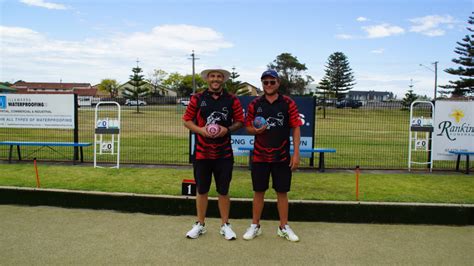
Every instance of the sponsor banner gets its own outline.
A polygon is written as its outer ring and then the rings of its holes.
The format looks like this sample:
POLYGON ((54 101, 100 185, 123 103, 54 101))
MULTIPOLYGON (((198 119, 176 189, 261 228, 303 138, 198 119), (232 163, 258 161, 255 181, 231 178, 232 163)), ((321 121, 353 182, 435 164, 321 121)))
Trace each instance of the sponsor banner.
POLYGON ((452 154, 449 154, 449 151, 474 151, 474 102, 463 102, 441 101, 437 101, 435 111, 435 122, 433 136, 433 160, 455 160, 456 156, 452 154))
MULTIPOLYGON (((249 154, 249 151, 244 151, 238 149, 240 148, 253 148, 254 146, 254 136, 248 135, 232 135, 231 140, 232 148, 235 156, 244 156, 249 154)), ((300 149, 312 149, 312 138, 308 137, 301 137, 300 140, 300 149)), ((304 152, 300 153, 301 158, 302 157, 310 158, 312 154, 313 153, 303 153, 304 152)), ((292 141, 292 137, 290 137, 291 144, 291 148, 293 144, 292 141)))
MULTIPOLYGON (((249 156, 249 150, 240 150, 239 148, 254 148, 254 136, 250 135, 231 135, 231 142, 234 156, 249 156)), ((312 149, 312 138, 308 137, 300 137, 300 149, 312 149)), ((312 153, 306 152, 301 152, 300 157, 308 158, 312 158, 312 153)), ((191 141, 192 155, 194 152, 194 148, 195 136, 193 133, 191 137, 191 141)), ((292 138, 290 136, 291 145, 293 145, 292 138)))
POLYGON ((67 129, 74 129, 74 94, 68 94, 57 95, 49 94, 0 94, 0 128, 44 128, 67 129))

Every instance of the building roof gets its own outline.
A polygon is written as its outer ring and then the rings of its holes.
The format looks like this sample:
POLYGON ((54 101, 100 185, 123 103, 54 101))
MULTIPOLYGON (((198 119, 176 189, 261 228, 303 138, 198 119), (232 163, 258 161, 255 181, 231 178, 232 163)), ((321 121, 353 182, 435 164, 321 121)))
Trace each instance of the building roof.
POLYGON ((255 89, 257 93, 257 94, 261 92, 263 92, 263 91, 262 89, 251 84, 247 82, 242 82, 241 85, 247 85, 255 89))
POLYGON ((16 92, 16 90, 17 89, 13 88, 0 84, 0 92, 16 92))
POLYGON ((34 94, 69 94, 73 93, 82 96, 95 96, 97 92, 97 88, 92 87, 90 83, 63 83, 61 82, 57 83, 51 82, 27 82, 22 81, 14 83, 11 87, 15 89, 17 93, 34 94))
MULTIPOLYGON (((128 86, 133 86, 131 87, 135 86, 131 83, 129 82, 131 81, 128 81, 124 83, 120 85, 119 84, 119 88, 127 87, 128 86)), ((145 80, 143 85, 141 85, 149 88, 153 88, 153 85, 149 82, 145 80)))
POLYGON ((77 89, 77 88, 72 91, 79 96, 96 96, 98 89, 93 87, 85 89, 77 89))
POLYGON ((59 82, 61 83, 45 82, 25 82, 21 81, 23 82, 17 82, 11 86, 14 88, 18 88, 39 89, 69 89, 71 90, 75 88, 90 88, 92 84, 88 83, 65 83, 59 82))
POLYGON ((241 85, 248 85, 256 89, 257 89, 259 88, 247 82, 242 82, 241 85))

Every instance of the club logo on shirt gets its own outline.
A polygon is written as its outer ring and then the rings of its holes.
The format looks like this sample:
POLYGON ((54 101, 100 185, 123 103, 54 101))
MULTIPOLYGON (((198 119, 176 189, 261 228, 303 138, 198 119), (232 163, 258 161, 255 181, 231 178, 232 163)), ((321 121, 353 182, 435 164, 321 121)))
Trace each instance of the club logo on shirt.
POLYGON ((207 106, 206 102, 203 100, 201 103, 200 107, 202 107, 207 106))
POLYGON ((262 113, 263 111, 261 107, 258 107, 257 112, 258 113, 262 113))
POLYGON ((271 129, 272 127, 283 126, 284 122, 284 116, 282 112, 280 112, 276 115, 280 118, 270 117, 269 117, 265 120, 267 120, 267 130, 271 129))
POLYGON ((227 107, 223 107, 222 110, 222 112, 216 111, 212 112, 207 118, 206 125, 213 124, 217 124, 218 121, 223 121, 227 120, 227 118, 228 112, 227 107))

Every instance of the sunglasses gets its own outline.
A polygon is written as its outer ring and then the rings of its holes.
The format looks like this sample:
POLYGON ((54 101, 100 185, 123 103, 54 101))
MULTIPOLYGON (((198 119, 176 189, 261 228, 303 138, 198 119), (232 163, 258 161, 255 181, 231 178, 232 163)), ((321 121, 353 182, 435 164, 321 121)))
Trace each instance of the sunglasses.
POLYGON ((266 81, 266 80, 261 82, 265 85, 270 85, 268 84, 273 85, 274 85, 278 82, 274 80, 268 81, 266 81))

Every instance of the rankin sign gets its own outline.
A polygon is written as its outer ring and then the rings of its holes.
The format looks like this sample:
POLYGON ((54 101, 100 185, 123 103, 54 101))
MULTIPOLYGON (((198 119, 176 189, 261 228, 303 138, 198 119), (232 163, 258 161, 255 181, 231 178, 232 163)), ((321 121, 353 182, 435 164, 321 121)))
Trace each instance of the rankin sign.
POLYGON ((457 158, 453 155, 448 153, 450 151, 474 151, 474 102, 436 101, 435 120, 435 124, 433 140, 433 160, 453 160, 457 158))

